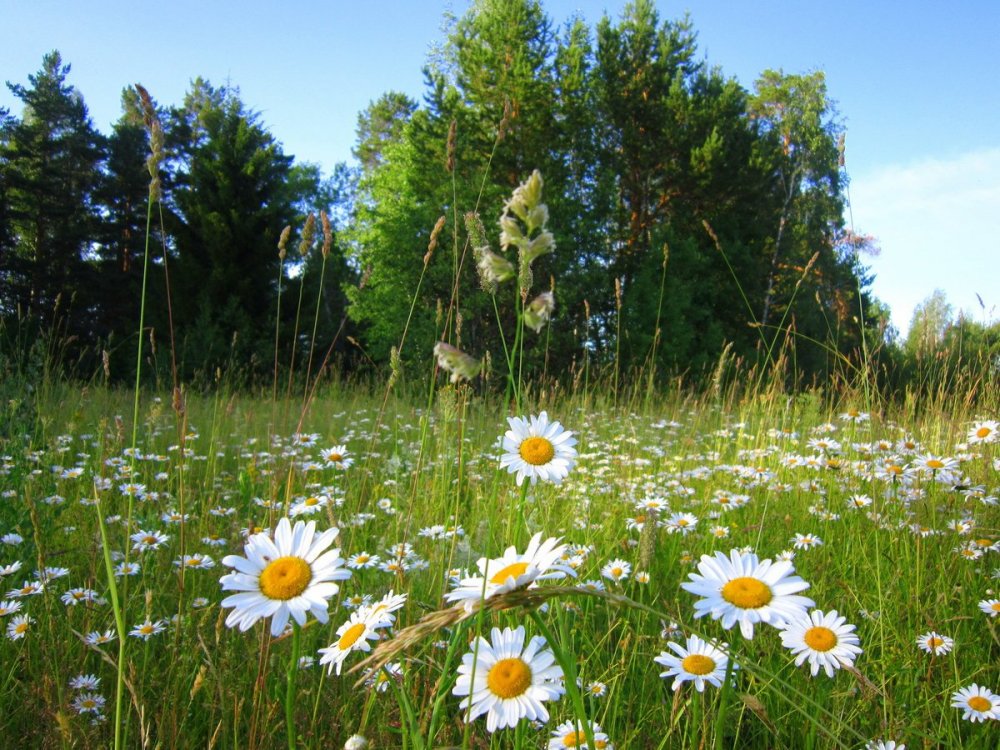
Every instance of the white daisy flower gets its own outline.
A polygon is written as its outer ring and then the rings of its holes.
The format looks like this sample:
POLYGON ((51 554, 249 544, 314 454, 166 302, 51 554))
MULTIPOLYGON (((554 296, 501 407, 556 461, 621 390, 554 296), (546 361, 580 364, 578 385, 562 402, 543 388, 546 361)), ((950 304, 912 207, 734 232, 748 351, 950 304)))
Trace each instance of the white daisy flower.
POLYGON ((6 630, 7 636, 10 640, 18 640, 24 637, 31 625, 35 623, 35 619, 25 614, 21 614, 13 617, 9 622, 6 630))
POLYGON ((370 617, 367 609, 360 609, 351 613, 350 618, 340 626, 336 632, 339 639, 327 647, 319 649, 321 656, 319 663, 327 666, 327 673, 332 674, 335 670, 337 675, 341 674, 343 663, 348 655, 354 651, 363 651, 367 652, 371 650, 370 642, 379 639, 375 627, 376 622, 370 617))
POLYGON ((1000 696, 985 687, 974 684, 960 689, 952 695, 952 707, 964 710, 963 719, 973 722, 983 722, 988 719, 1000 720, 1000 696))
POLYGON ((954 640, 947 636, 932 631, 919 636, 916 642, 919 648, 934 656, 947 654, 954 647, 954 640))
POLYGON ((541 531, 533 536, 523 554, 519 554, 514 546, 509 546, 502 557, 492 559, 480 558, 477 563, 481 575, 462 579, 456 588, 446 594, 445 599, 450 602, 464 601, 470 611, 475 602, 512 590, 530 585, 537 581, 576 575, 572 568, 560 562, 567 545, 559 544, 559 539, 551 537, 541 543, 541 531))
POLYGON ((778 627, 816 605, 813 600, 796 594, 808 588, 809 584, 793 574, 794 568, 790 561, 759 560, 755 553, 732 550, 728 557, 720 551, 711 556, 703 555, 697 566, 699 573, 690 573, 690 581, 681 584, 681 588, 703 598, 695 603, 695 618, 707 615, 720 620, 724 629, 729 629, 738 621, 744 638, 753 639, 754 624, 762 622, 778 627))
POLYGON ((547 412, 543 411, 536 417, 532 415, 527 419, 516 417, 508 417, 510 428, 503 437, 502 444, 504 452, 500 460, 500 468, 506 468, 509 473, 516 473, 517 486, 521 486, 526 476, 533 484, 540 479, 558 484, 567 476, 575 461, 578 452, 574 447, 577 441, 572 432, 565 430, 558 421, 549 422, 547 412))
POLYGON ((685 682, 692 681, 697 692, 703 692, 706 682, 715 687, 721 687, 728 666, 729 658, 725 652, 714 645, 696 636, 689 636, 685 647, 671 641, 667 645, 676 655, 663 651, 653 661, 668 668, 659 675, 664 678, 674 677, 672 688, 675 692, 685 682))
POLYGON ((610 580, 617 582, 627 579, 631 572, 631 564, 625 560, 617 559, 613 559, 601 568, 601 574, 602 576, 610 580))
MULTIPOLYGON (((586 729, 576 721, 570 720, 562 723, 553 730, 547 746, 547 750, 565 750, 565 748, 576 748, 580 750, 589 750, 590 746, 587 742, 586 729)), ((614 750, 614 746, 609 741, 608 736, 597 723, 588 722, 594 739, 594 747, 600 750, 614 750)))
POLYGON ((221 607, 234 609, 226 619, 226 625, 245 631, 262 618, 271 617, 271 634, 278 637, 285 628, 291 615, 300 626, 305 623, 307 613, 311 612, 322 623, 328 622, 328 600, 339 592, 339 585, 333 582, 350 578, 351 572, 344 567, 339 548, 326 551, 336 538, 340 529, 333 527, 316 536, 316 523, 299 521, 292 527, 288 518, 281 518, 276 528, 273 541, 266 531, 249 536, 244 549, 246 557, 229 555, 222 559, 223 564, 236 570, 219 579, 223 589, 241 592, 222 599, 221 607))
POLYGON ((321 455, 328 466, 340 469, 345 469, 350 467, 355 460, 349 456, 346 445, 340 445, 336 445, 328 449, 321 451, 321 455))
POLYGON ((478 636, 458 667, 458 677, 452 692, 458 696, 466 696, 460 705, 467 710, 465 721, 470 722, 485 712, 488 732, 508 727, 513 727, 523 718, 545 722, 550 717, 542 702, 558 699, 565 691, 562 682, 563 674, 544 638, 535 635, 525 646, 525 631, 522 625, 514 630, 493 628, 490 641, 478 636))
POLYGON ((873 740, 866 743, 864 750, 906 750, 905 744, 898 744, 894 741, 890 740, 873 740))
POLYGON ((829 677, 833 677, 835 670, 845 666, 853 666, 854 660, 862 651, 859 638, 854 632, 855 626, 846 623, 846 618, 838 615, 836 609, 824 614, 819 610, 815 610, 807 616, 799 617, 789 621, 781 631, 780 635, 783 645, 796 655, 795 666, 801 666, 805 661, 809 662, 811 675, 816 676, 821 667, 829 677))
POLYGON ((997 617, 1000 613, 1000 599, 987 599, 979 602, 978 606, 981 611, 991 617, 997 617))

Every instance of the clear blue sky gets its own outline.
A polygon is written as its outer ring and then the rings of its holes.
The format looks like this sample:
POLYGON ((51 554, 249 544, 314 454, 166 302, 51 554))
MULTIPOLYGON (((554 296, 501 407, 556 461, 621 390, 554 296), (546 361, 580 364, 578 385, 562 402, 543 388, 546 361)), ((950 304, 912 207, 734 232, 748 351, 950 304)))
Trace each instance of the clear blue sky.
MULTIPOLYGON (((677 18, 688 10, 698 35, 701 55, 749 88, 764 68, 782 68, 787 72, 825 71, 829 90, 847 127, 847 163, 855 229, 879 237, 882 255, 871 260, 876 295, 892 307, 894 324, 905 330, 915 305, 940 287, 953 305, 984 321, 1000 318, 1000 92, 1000 0, 970 0, 953 3, 902 0, 822 2, 807 0, 691 0, 657 3, 662 18, 677 18), (979 308, 977 292, 988 310, 979 308)), ((0 79, 25 84, 46 52, 57 48, 72 66, 70 81, 83 95, 96 125, 106 133, 119 115, 120 89, 136 81, 144 84, 161 104, 179 104, 193 77, 240 86, 243 98, 296 159, 319 163, 328 172, 337 161, 349 160, 357 113, 383 92, 395 88, 420 99, 424 91, 421 68, 431 47, 442 40, 442 18, 446 10, 461 15, 469 5, 465 0, 267 1, 174 0, 170 2, 91 0, 0 0, 0 79)), ((557 27, 577 12, 592 26, 605 12, 617 18, 625 0, 542 0, 557 27)), ((4 86, 0 103, 18 112, 16 102, 4 86)))

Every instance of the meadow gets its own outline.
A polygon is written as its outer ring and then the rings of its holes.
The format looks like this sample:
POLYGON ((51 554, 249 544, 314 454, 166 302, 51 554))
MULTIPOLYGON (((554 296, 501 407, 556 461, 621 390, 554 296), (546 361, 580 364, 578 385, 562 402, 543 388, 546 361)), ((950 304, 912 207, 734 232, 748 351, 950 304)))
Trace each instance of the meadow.
POLYGON ((37 430, 6 442, 0 473, 3 589, 0 704, 3 735, 26 747, 126 747, 659 748, 994 747, 998 738, 1000 548, 995 414, 971 414, 956 400, 870 412, 861 401, 773 392, 641 393, 615 404, 606 390, 536 392, 531 410, 512 416, 495 395, 473 385, 440 383, 424 405, 400 392, 345 385, 325 387, 311 403, 218 390, 171 404, 171 395, 51 383, 38 394, 37 430), (724 568, 731 562, 744 593, 716 582, 716 601, 737 608, 729 621, 692 589, 724 568), (296 606, 302 559, 313 566, 302 584, 319 592, 299 624, 276 605, 296 606), (263 609, 226 599, 240 589, 265 600, 263 609), (512 444, 527 476, 522 484, 508 468, 512 444), (478 717, 466 722, 470 684, 478 717), (277 530, 283 517, 296 526, 294 536, 277 530))

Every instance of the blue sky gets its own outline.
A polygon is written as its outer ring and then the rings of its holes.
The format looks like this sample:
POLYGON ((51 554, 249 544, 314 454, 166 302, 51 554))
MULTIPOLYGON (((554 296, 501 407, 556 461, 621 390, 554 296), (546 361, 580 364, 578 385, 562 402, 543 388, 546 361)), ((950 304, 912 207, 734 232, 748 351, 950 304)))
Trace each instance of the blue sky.
MULTIPOLYGON (((905 331, 915 306, 940 287, 954 306, 983 321, 1000 318, 1000 65, 995 48, 1000 35, 1000 1, 972 0, 948 4, 918 0, 815 2, 808 0, 690 0, 656 3, 663 19, 690 12, 703 57, 749 88, 762 70, 773 67, 796 73, 822 69, 847 131, 847 162, 854 229, 877 236, 882 255, 871 259, 875 294, 892 308, 894 325, 905 331)), ((0 78, 25 84, 46 52, 57 48, 72 66, 70 80, 82 93, 96 125, 106 133, 119 115, 120 89, 133 82, 143 83, 161 104, 179 104, 193 77, 234 84, 288 153, 330 169, 338 161, 349 160, 357 113, 386 90, 401 90, 419 99, 424 91, 421 69, 432 46, 442 40, 442 18, 447 10, 459 15, 469 6, 465 0, 267 1, 175 0, 168 2, 91 0, 0 0, 0 78)), ((592 26, 605 12, 617 18, 624 0, 542 0, 557 27, 577 12, 592 26)), ((5 86, 0 93, 0 105, 18 109, 5 86)))

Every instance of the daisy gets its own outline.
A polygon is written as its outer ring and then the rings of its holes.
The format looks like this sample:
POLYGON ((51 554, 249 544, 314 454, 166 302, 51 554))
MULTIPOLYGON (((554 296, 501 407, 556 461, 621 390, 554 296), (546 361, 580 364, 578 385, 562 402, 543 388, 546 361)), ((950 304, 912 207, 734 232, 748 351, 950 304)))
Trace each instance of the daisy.
POLYGON ((362 551, 348 558, 346 565, 352 569, 360 569, 377 567, 381 561, 379 555, 372 555, 365 551, 362 551))
POLYGON ((100 714, 105 706, 106 700, 104 697, 94 692, 85 692, 75 697, 72 703, 73 708, 78 714, 87 713, 100 714))
POLYGON ((26 614, 22 614, 12 618, 7 627, 7 637, 11 640, 17 640, 23 638, 35 620, 26 614))
POLYGON ((519 554, 514 546, 509 546, 502 557, 492 559, 480 558, 477 564, 481 575, 462 579, 456 588, 446 594, 445 599, 450 602, 465 601, 465 608, 470 611, 475 601, 487 598, 512 590, 530 585, 537 581, 576 575, 572 569, 560 562, 566 546, 559 544, 558 538, 551 537, 541 543, 541 531, 533 536, 523 554, 519 554))
POLYGON ((586 692, 592 697, 601 698, 607 695, 608 690, 605 683, 598 681, 591 681, 586 688, 586 692))
POLYGON ((109 629, 103 632, 95 631, 89 633, 83 637, 84 643, 89 646, 95 646, 113 642, 117 637, 114 630, 109 629))
POLYGON ((336 632, 339 639, 327 647, 319 649, 321 656, 319 663, 327 666, 327 673, 332 674, 335 669, 337 676, 341 674, 343 663, 348 655, 354 651, 363 651, 367 652, 371 650, 370 641, 375 641, 379 637, 375 629, 376 621, 371 618, 367 610, 363 608, 353 612, 348 620, 341 625, 336 632))
POLYGON ((932 631, 922 635, 916 640, 916 644, 924 651, 934 656, 946 654, 951 651, 954 645, 953 639, 947 636, 932 631))
MULTIPOLYGON (((979 602, 978 606, 982 612, 992 617, 997 617, 1000 613, 1000 599, 987 599, 979 602)), ((3 604, 8 604, 8 602, 4 602, 3 604)), ((0 608, 2 608, 2 604, 0 604, 0 608)))
POLYGON ((490 641, 478 636, 458 667, 458 677, 452 693, 466 698, 459 705, 467 710, 465 721, 470 722, 485 712, 488 732, 507 727, 513 727, 523 718, 545 722, 550 717, 542 702, 558 699, 565 691, 562 682, 563 674, 544 638, 535 636, 525 645, 525 627, 519 626, 515 630, 492 628, 490 641))
POLYGON ((981 687, 974 682, 972 685, 961 689, 952 695, 952 707, 964 710, 963 719, 974 722, 983 722, 987 719, 1000 720, 1000 695, 995 694, 986 687, 981 687))
POLYGON ((289 515, 293 517, 312 514, 320 511, 329 504, 330 498, 326 495, 311 495, 301 499, 293 504, 289 510, 289 515))
POLYGON ((21 609, 22 605, 20 601, 15 600, 6 600, 0 601, 0 617, 6 616, 17 613, 21 609))
POLYGON ((905 744, 899 744, 891 740, 873 740, 866 743, 864 750, 906 750, 905 744))
POLYGON ((631 571, 631 564, 626 561, 619 559, 614 559, 601 568, 601 572, 602 576, 610 580, 617 582, 627 579, 631 571))
POLYGON ((853 666, 854 658, 863 651, 859 645, 859 638, 854 632, 856 626, 846 624, 846 618, 839 616, 835 609, 825 614, 819 610, 815 610, 807 616, 795 618, 787 623, 780 634, 783 645, 796 654, 795 665, 800 667, 805 661, 809 660, 811 676, 816 676, 821 666, 829 678, 833 677, 835 670, 845 666, 853 666))
MULTIPOLYGON (((585 729, 575 721, 570 720, 558 725, 553 731, 546 750, 563 750, 567 748, 578 748, 584 750, 589 750, 590 747, 587 742, 585 729)), ((609 742, 607 734, 603 732, 598 724, 588 722, 594 741, 594 747, 600 750, 614 750, 614 746, 609 742)))
POLYGON ((689 636, 685 647, 671 641, 667 645, 675 654, 663 651, 653 661, 669 668, 660 674, 661 678, 675 677, 671 688, 677 692, 684 682, 692 681, 697 692, 704 692, 706 682, 715 687, 721 687, 728 666, 729 658, 724 651, 696 636, 689 636))
POLYGON ((336 445, 328 449, 321 451, 321 455, 328 466, 339 469, 345 469, 353 465, 354 459, 350 457, 345 445, 336 445))
POLYGON ((169 536, 159 531, 147 531, 141 530, 131 536, 134 551, 142 551, 155 550, 164 544, 169 538, 169 536))
POLYGON ((817 536, 812 534, 802 534, 796 533, 790 541, 792 542, 795 549, 807 549, 818 546, 823 544, 822 540, 817 536))
POLYGON ((668 533, 679 533, 686 535, 693 531, 698 521, 697 517, 690 513, 675 512, 664 522, 668 533))
POLYGON ((992 443, 998 441, 998 432, 1000 432, 1000 422, 993 420, 987 420, 974 423, 970 429, 967 436, 967 441, 970 445, 992 443))
POLYGON ((812 600, 796 594, 808 588, 809 584, 794 574, 793 564, 788 561, 759 560, 755 553, 732 550, 728 556, 718 551, 714 556, 702 555, 698 568, 699 573, 689 573, 690 581, 681 584, 682 588, 702 598, 695 603, 695 618, 708 614, 714 619, 721 619, 723 629, 729 629, 738 621, 744 638, 753 639, 754 623, 765 622, 778 627, 816 605, 812 600))
POLYGON ((407 594, 395 594, 391 589, 389 593, 382 597, 378 602, 368 605, 363 608, 366 615, 373 622, 373 627, 378 628, 389 627, 395 623, 396 618, 394 613, 405 605, 407 598, 407 594))
POLYGON ((349 579, 351 572, 344 567, 339 548, 325 551, 340 533, 337 527, 330 528, 317 536, 315 532, 316 523, 299 521, 292 527, 286 516, 279 521, 273 538, 266 532, 250 535, 244 548, 245 556, 227 555, 221 562, 235 571, 220 578, 223 590, 233 590, 239 592, 222 600, 221 607, 234 609, 226 619, 226 625, 245 631, 262 618, 272 617, 271 635, 281 635, 291 616, 299 625, 305 624, 307 612, 311 612, 322 623, 328 622, 328 600, 339 592, 340 586, 332 581, 349 579))
POLYGON ((146 642, 153 636, 162 633, 166 627, 166 622, 163 620, 151 621, 148 617, 144 622, 134 627, 128 634, 134 637, 141 638, 146 642))
POLYGON ((13 598, 21 598, 29 596, 41 594, 44 590, 44 585, 39 581, 25 581, 20 589, 13 589, 7 592, 7 596, 13 598))
POLYGON ((532 415, 529 419, 508 417, 510 428, 503 436, 502 445, 504 452, 500 460, 500 467, 517 474, 516 480, 519 487, 527 476, 533 485, 539 479, 559 484, 567 475, 575 462, 577 452, 574 447, 577 441, 572 432, 565 430, 558 421, 549 422, 547 412, 543 411, 536 417, 532 415))
POLYGON ((100 678, 92 674, 82 674, 69 679, 69 685, 71 689, 78 690, 84 690, 93 691, 99 688, 100 678))

